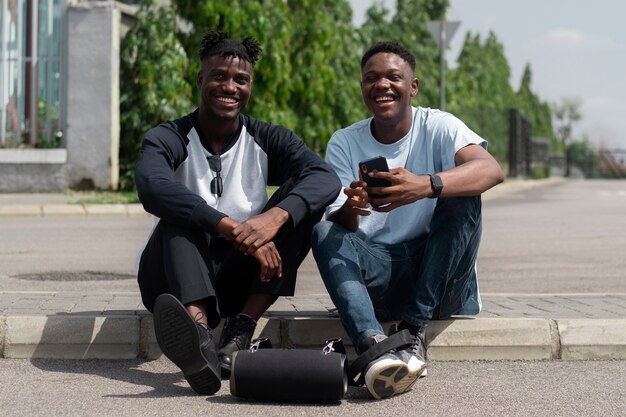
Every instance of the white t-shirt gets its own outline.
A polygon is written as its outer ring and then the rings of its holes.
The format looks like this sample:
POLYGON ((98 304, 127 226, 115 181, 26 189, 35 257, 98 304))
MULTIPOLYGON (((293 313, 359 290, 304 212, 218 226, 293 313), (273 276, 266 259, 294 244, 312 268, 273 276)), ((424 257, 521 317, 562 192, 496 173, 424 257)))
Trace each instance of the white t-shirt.
MULTIPOLYGON (((471 130, 461 121, 449 113, 428 108, 413 107, 413 120, 412 127, 404 138, 392 144, 382 144, 372 136, 370 126, 372 118, 363 120, 334 133, 327 146, 326 159, 336 171, 344 188, 358 177, 358 162, 381 155, 385 157, 390 168, 403 167, 417 175, 433 174, 449 170, 455 167, 455 155, 458 150, 470 144, 479 144, 487 149, 487 142, 471 130)), ((409 241, 427 233, 436 203, 436 199, 424 199, 395 209, 388 213, 380 213, 372 211, 370 216, 361 216, 357 233, 361 238, 376 243, 389 244, 409 241)), ((326 210, 327 215, 340 208, 348 198, 342 191, 336 200, 326 210)))

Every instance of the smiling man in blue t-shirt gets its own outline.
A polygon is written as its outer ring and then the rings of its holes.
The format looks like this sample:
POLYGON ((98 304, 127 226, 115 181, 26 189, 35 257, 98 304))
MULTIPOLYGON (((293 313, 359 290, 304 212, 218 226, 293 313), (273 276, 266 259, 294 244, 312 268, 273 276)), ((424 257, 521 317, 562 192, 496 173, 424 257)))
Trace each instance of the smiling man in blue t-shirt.
POLYGON ((384 398, 407 391, 418 378, 426 374, 424 330, 430 320, 446 318, 456 314, 476 314, 481 310, 475 266, 481 231, 481 193, 504 180, 498 162, 486 151, 487 143, 453 115, 441 111, 411 106, 411 99, 417 95, 419 83, 414 74, 416 65, 414 55, 394 41, 374 44, 362 57, 362 98, 373 116, 336 132, 328 144, 326 158, 341 179, 345 191, 326 210, 327 220, 314 227, 312 248, 324 282, 337 308, 343 325, 358 353, 363 353, 386 338, 380 321, 401 320, 390 333, 408 330, 412 341, 408 347, 388 352, 372 360, 362 372, 366 386, 374 398, 384 398), (368 187, 359 174, 360 162, 380 155, 386 158, 390 172, 372 172, 370 176, 391 182, 387 187, 368 187))

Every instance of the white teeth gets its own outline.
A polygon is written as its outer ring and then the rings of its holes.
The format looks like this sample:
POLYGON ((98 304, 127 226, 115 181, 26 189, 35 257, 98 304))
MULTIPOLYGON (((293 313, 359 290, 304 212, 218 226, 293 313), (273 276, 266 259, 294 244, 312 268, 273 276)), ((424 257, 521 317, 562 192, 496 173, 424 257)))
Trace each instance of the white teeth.
POLYGON ((235 103, 236 101, 235 99, 226 97, 218 97, 217 100, 222 102, 229 103, 235 103))
POLYGON ((378 97, 374 100, 377 102, 382 102, 393 101, 394 99, 393 97, 389 96, 384 96, 382 97, 378 97))

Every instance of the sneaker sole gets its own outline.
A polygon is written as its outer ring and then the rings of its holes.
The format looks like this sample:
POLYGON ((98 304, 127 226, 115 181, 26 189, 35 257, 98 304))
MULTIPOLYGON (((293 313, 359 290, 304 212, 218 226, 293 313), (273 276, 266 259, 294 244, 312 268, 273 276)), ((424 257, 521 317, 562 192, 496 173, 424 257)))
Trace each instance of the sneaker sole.
POLYGON ((182 370, 184 376, 193 390, 199 394, 210 395, 218 391, 221 386, 220 374, 212 369, 200 348, 200 342, 196 323, 188 314, 183 305, 174 297, 168 294, 163 294, 157 298, 154 310, 155 333, 158 344, 163 354, 182 370))
POLYGON ((365 376, 365 383, 371 395, 376 399, 387 398, 408 391, 418 379, 419 375, 410 372, 406 363, 400 360, 384 359, 372 365, 365 376))

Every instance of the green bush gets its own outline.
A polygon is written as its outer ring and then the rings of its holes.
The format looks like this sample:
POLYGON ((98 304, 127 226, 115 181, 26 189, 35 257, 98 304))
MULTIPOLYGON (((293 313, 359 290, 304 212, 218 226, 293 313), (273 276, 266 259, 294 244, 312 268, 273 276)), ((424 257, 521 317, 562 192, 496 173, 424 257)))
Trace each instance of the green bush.
POLYGON ((151 128, 167 120, 176 118, 192 111, 194 107, 191 100, 192 88, 185 78, 188 62, 186 53, 176 36, 175 14, 170 7, 154 7, 151 1, 143 1, 137 14, 135 24, 122 41, 120 56, 120 190, 134 190, 134 168, 138 158, 142 139, 145 132, 151 128))
POLYGON ((549 178, 551 174, 551 168, 550 164, 540 164, 536 163, 538 164, 532 164, 531 167, 531 178, 536 180, 539 179, 549 178))

